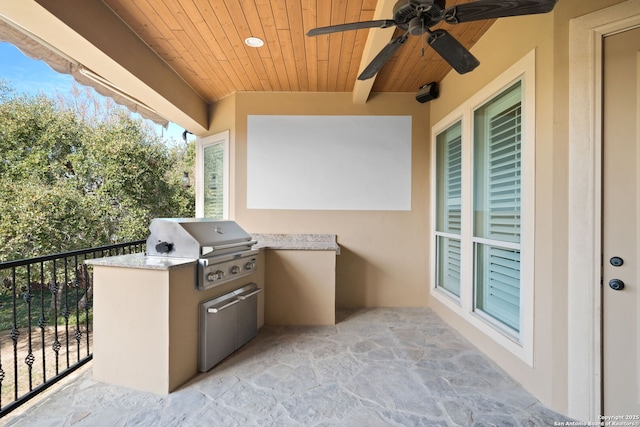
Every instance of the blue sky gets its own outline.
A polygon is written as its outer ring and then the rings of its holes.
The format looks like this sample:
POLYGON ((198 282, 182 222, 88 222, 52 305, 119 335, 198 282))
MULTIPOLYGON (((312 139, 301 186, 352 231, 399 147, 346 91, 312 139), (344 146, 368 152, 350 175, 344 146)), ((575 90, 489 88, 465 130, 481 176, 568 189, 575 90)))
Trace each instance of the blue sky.
MULTIPOLYGON (((8 42, 0 42, 0 78, 8 82, 10 86, 18 92, 30 95, 36 95, 40 93, 52 97, 57 93, 68 94, 71 90, 73 79, 70 75, 63 74, 55 72, 44 62, 32 59, 26 56, 18 49, 8 42)), ((166 131, 159 125, 153 125, 159 135, 177 142, 182 142, 181 136, 184 129, 175 124, 171 123, 166 131)))

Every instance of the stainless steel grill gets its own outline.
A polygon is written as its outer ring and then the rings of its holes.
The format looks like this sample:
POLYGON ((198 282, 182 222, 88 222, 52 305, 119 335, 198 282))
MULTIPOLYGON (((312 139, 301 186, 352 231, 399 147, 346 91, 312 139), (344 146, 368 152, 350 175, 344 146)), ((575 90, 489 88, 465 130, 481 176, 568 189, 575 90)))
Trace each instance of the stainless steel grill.
POLYGON ((251 247, 257 242, 234 221, 226 221, 201 218, 157 218, 152 220, 149 228, 151 233, 147 240, 147 254, 152 255, 194 259, 198 259, 197 288, 202 290, 217 286, 251 274, 258 269, 257 258, 258 250, 251 247))

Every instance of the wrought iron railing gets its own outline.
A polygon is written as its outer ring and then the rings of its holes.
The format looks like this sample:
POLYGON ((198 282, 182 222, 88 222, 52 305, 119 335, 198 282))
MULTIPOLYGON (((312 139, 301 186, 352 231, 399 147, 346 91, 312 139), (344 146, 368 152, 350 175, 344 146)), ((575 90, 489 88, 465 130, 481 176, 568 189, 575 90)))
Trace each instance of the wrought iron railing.
POLYGON ((93 276, 91 267, 85 264, 84 260, 145 251, 145 239, 119 244, 99 247, 16 261, 0 263, 0 364, 0 418, 35 396, 92 359, 92 310, 93 276))

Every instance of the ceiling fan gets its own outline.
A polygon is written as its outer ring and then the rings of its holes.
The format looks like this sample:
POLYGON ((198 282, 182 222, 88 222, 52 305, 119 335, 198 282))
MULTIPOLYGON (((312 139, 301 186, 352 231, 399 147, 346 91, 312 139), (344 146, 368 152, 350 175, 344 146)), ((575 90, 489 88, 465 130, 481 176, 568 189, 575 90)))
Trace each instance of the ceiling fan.
POLYGON ((356 22, 317 28, 308 31, 306 36, 314 36, 359 29, 396 27, 405 30, 404 34, 391 40, 377 55, 359 76, 357 80, 366 80, 374 76, 407 39, 409 35, 420 36, 427 33, 426 41, 434 50, 460 74, 470 72, 479 65, 479 61, 459 42, 448 32, 443 29, 430 30, 431 27, 442 21, 451 24, 513 16, 546 13, 551 11, 558 0, 477 0, 446 8, 444 0, 398 0, 393 9, 393 19, 356 22))

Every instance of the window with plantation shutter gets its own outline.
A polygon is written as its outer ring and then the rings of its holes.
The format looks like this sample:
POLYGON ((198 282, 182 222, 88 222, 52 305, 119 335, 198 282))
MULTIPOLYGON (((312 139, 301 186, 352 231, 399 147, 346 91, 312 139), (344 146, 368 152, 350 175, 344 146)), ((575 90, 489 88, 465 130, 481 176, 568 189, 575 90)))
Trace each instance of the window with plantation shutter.
POLYGON ((436 136, 436 163, 437 212, 435 236, 436 240, 436 287, 443 289, 456 297, 460 297, 461 238, 462 176, 461 122, 458 122, 436 136))
POLYGON ((521 83, 520 81, 474 112, 474 230, 473 237, 475 257, 475 310, 487 315, 516 332, 520 331, 520 271, 521 187, 521 83))
POLYGON ((229 214, 229 131, 224 131, 217 134, 197 139, 196 144, 196 210, 196 216, 201 217, 219 219, 227 219, 229 214))
POLYGON ((203 170, 204 214, 205 218, 224 219, 224 162, 225 148, 223 143, 218 142, 203 147, 202 151, 203 155, 204 171, 203 170))
POLYGON ((534 341, 535 230, 536 218, 535 199, 536 113, 536 53, 534 49, 435 123, 431 130, 432 150, 431 157, 432 175, 431 192, 432 215, 430 295, 438 307, 452 312, 472 326, 471 333, 479 332, 532 366, 534 341))

